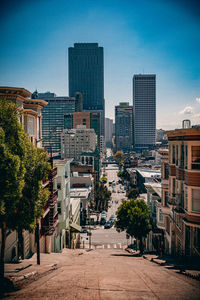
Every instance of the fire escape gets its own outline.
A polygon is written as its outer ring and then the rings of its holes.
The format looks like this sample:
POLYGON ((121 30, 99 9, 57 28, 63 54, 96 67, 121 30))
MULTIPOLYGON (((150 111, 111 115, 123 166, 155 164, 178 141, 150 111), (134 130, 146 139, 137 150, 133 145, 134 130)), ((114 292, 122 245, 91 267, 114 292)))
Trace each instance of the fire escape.
POLYGON ((58 196, 58 190, 54 188, 54 181, 57 176, 57 167, 53 168, 53 161, 52 157, 50 157, 50 161, 52 168, 52 169, 49 173, 47 181, 43 182, 44 188, 48 188, 50 192, 50 194, 47 202, 44 207, 44 212, 43 216, 41 220, 41 235, 52 235, 54 231, 55 231, 58 224, 58 215, 57 208, 55 211, 55 206, 57 202, 58 196))

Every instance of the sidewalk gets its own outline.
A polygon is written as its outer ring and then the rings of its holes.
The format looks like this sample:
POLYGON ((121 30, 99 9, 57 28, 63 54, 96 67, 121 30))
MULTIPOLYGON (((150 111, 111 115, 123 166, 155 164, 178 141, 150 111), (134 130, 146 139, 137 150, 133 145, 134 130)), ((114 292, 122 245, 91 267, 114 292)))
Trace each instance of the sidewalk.
MULTIPOLYGON (((169 256, 167 256, 159 257, 158 255, 154 254, 145 254, 144 253, 143 258, 148 260, 161 266, 163 266, 169 269, 173 269, 178 271, 186 276, 187 276, 200 281, 200 266, 196 265, 185 265, 174 258, 169 256)), ((130 248, 126 248, 125 250, 130 253, 137 256, 138 254, 139 256, 139 251, 134 250, 130 248)))
POLYGON ((142 257, 161 266, 163 266, 169 269, 173 269, 178 271, 186 276, 187 276, 200 281, 200 266, 194 265, 185 265, 182 263, 181 263, 174 258, 166 256, 160 257, 156 255, 152 254, 146 254, 142 257))
MULTIPOLYGON (((5 276, 6 280, 4 284, 4 292, 13 291, 11 290, 19 289, 23 286, 44 276, 52 272, 64 264, 71 264, 72 259, 74 255, 79 255, 80 250, 83 252, 83 250, 76 249, 75 252, 70 249, 64 249, 61 256, 60 253, 54 253, 48 254, 44 253, 40 253, 40 265, 37 265, 37 257, 35 253, 30 259, 25 259, 17 263, 5 263, 5 276)), ((1 286, 0 290, 1 294, 3 287, 1 286)))

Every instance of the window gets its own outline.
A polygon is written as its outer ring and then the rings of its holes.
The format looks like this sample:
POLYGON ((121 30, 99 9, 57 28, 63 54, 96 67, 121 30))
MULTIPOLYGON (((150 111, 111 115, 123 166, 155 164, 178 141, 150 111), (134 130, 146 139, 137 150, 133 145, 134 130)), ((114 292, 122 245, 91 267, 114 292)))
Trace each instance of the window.
POLYGON ((188 189, 189 188, 185 187, 185 209, 188 210, 188 189))
POLYGON ((57 202, 57 210, 58 214, 61 214, 61 202, 57 202))
POLYGON ((82 121, 83 124, 81 125, 86 125, 86 119, 84 117, 82 121))
POLYGON ((184 168, 184 146, 182 143, 181 148, 181 153, 180 166, 182 168, 184 168))
POLYGON ((172 157, 172 164, 175 164, 175 146, 173 144, 172 157))
POLYGON ((173 190, 172 188, 173 197, 175 197, 175 193, 176 189, 175 191, 176 187, 176 182, 175 178, 171 179, 173 180, 173 186, 172 184, 173 190))
POLYGON ((200 250, 200 228, 194 228, 194 246, 199 252, 200 250))
POLYGON ((163 216, 162 211, 163 210, 159 209, 159 221, 162 222, 164 221, 164 217, 163 216))
POLYGON ((179 165, 179 159, 178 155, 179 153, 179 148, 178 150, 179 146, 177 145, 176 145, 176 165, 179 165))
POLYGON ((170 234, 170 222, 168 216, 166 219, 166 224, 165 225, 167 233, 170 234))
POLYGON ((186 144, 185 149, 185 167, 187 170, 188 164, 188 147, 186 144))
POLYGON ((200 213, 200 189, 192 189, 192 211, 200 213))
POLYGON ((192 169, 198 169, 199 171, 200 167, 200 146, 192 146, 192 169))
POLYGON ((168 204, 168 192, 166 190, 164 193, 164 199, 165 203, 164 201, 166 207, 168 204))
POLYGON ((168 179, 169 177, 169 166, 166 162, 164 165, 164 179, 168 179))
POLYGON ((35 121, 34 117, 27 116, 27 118, 25 120, 25 131, 30 135, 34 135, 34 128, 35 130, 34 125, 34 121, 35 121))

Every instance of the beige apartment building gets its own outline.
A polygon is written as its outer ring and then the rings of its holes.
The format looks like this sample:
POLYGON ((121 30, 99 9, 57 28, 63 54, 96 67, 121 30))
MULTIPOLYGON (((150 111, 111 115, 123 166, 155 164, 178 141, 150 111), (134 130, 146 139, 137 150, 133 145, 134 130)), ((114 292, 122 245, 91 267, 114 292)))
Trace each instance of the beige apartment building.
MULTIPOLYGON (((23 129, 27 132, 32 143, 33 143, 39 147, 41 147, 41 121, 42 117, 41 110, 48 104, 44 100, 36 99, 31 99, 32 93, 27 90, 23 88, 11 87, 0 87, 0 98, 6 100, 4 101, 10 100, 17 104, 22 113, 19 121, 22 125, 23 129)), ((18 250, 18 235, 16 231, 8 231, 7 234, 5 254, 5 261, 16 261, 19 255, 18 250)), ((24 241, 23 250, 23 256, 26 257, 28 256, 30 252, 35 252, 35 241, 34 234, 29 233, 28 231, 24 231, 23 234, 24 241)), ((1 243, 1 231, 0 233, 0 245, 1 243)))
POLYGON ((84 125, 80 125, 75 129, 70 129, 64 130, 62 134, 61 135, 61 157, 64 158, 74 158, 75 160, 79 160, 81 155, 83 152, 94 151, 97 145, 97 136, 95 133, 94 129, 87 129, 84 125))
POLYGON ((186 129, 178 129, 167 132, 169 144, 169 151, 165 150, 161 150, 162 158, 162 209, 165 219, 165 252, 170 254, 181 255, 189 257, 196 257, 200 258, 200 128, 188 128, 186 129))

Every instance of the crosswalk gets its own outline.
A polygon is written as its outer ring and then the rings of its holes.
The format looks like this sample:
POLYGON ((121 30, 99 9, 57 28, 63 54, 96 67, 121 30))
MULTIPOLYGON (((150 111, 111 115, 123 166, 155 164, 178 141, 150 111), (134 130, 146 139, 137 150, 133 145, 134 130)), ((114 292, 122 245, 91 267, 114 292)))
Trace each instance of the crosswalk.
POLYGON ((123 249, 123 247, 122 243, 114 243, 112 244, 108 244, 94 245, 92 246, 95 246, 95 249, 123 249))

